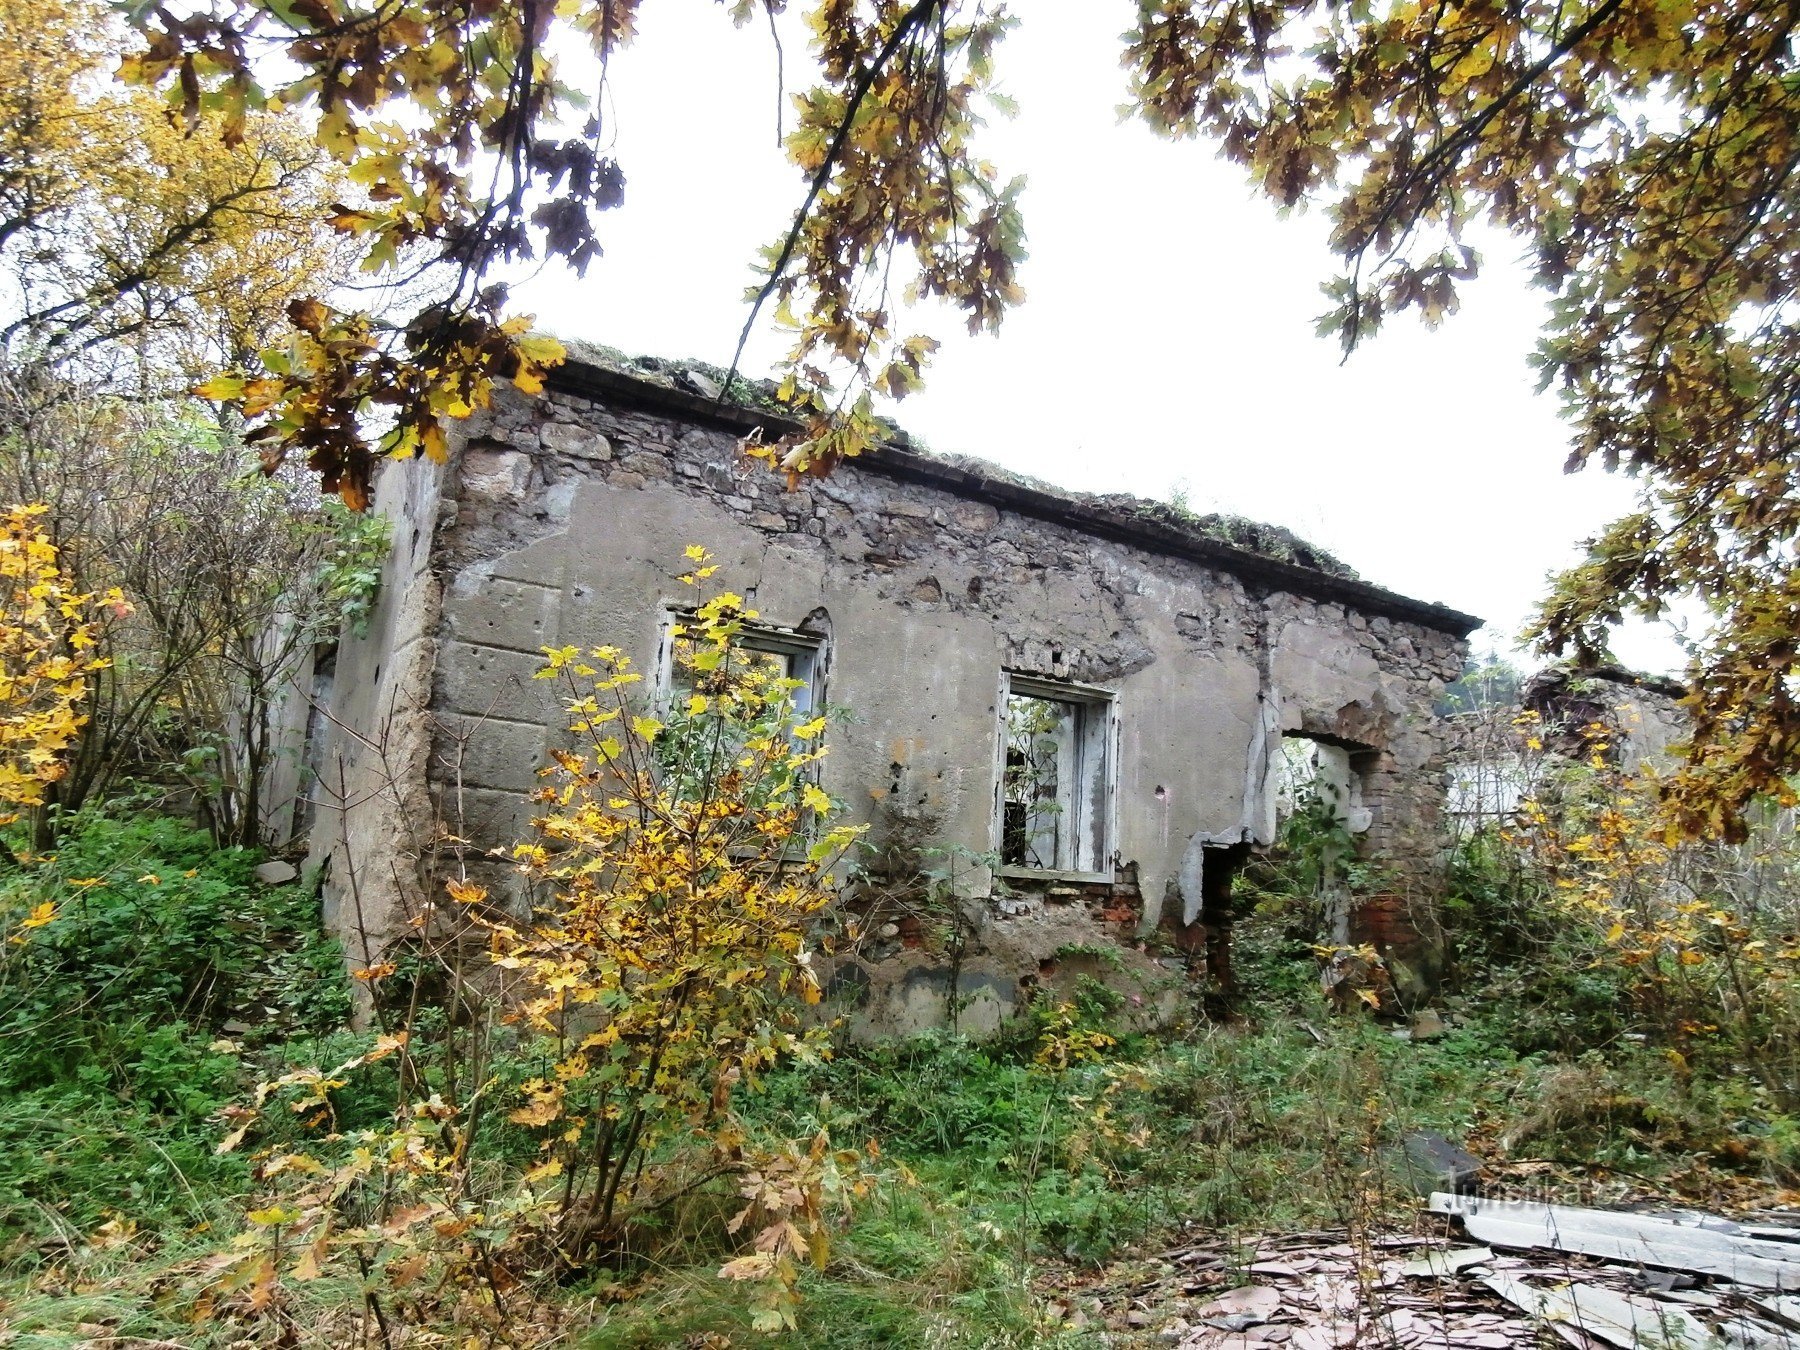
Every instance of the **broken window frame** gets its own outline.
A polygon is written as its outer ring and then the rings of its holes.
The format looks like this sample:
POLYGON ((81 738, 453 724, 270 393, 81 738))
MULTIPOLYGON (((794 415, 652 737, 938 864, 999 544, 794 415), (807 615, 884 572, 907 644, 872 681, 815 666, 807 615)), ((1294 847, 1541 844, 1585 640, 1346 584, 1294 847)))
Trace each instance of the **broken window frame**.
POLYGON ((996 752, 992 841, 1000 876, 1021 879, 1112 882, 1116 872, 1116 814, 1119 723, 1117 694, 1113 690, 1003 669, 997 704, 996 752), (1013 698, 1039 699, 1072 707, 1075 724, 1068 786, 1057 784, 1057 809, 1070 822, 1067 831, 1059 830, 1055 867, 1005 861, 1007 842, 1009 711, 1013 698))
MULTIPOLYGON (((801 721, 825 707, 826 641, 825 635, 746 621, 733 644, 749 652, 770 653, 788 658, 788 677, 802 682, 793 692, 794 713, 801 721)), ((657 696, 665 705, 678 693, 675 682, 675 626, 693 623, 695 616, 693 609, 666 605, 658 649, 657 696)))
MULTIPOLYGON (((792 693, 794 721, 808 720, 826 709, 825 686, 829 657, 827 635, 745 621, 732 645, 747 651, 788 657, 788 678, 802 682, 792 693)), ((675 628, 696 622, 695 609, 666 603, 660 628, 654 700, 666 712, 682 692, 675 684, 675 628)), ((789 851, 777 866, 796 866, 805 863, 806 835, 813 817, 810 809, 802 810, 803 827, 789 842, 789 851)), ((818 783, 820 766, 815 762, 802 771, 801 779, 818 783)), ((747 847, 735 851, 742 856, 756 851, 747 847)))

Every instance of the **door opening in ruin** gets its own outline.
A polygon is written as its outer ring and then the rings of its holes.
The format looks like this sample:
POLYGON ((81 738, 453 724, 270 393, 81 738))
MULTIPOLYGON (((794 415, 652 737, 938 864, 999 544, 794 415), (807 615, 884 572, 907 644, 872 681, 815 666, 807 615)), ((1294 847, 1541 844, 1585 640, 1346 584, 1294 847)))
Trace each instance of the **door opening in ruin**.
POLYGON ((1003 700, 1002 759, 997 826, 999 853, 1003 869, 1101 877, 1111 862, 1114 701, 1109 691, 1007 674, 1003 700))
POLYGON ((1346 869, 1358 850, 1358 837, 1368 832, 1372 814, 1363 801, 1364 772, 1374 752, 1304 735, 1288 735, 1282 739, 1275 763, 1276 814, 1285 839, 1289 822, 1310 821, 1306 833, 1319 871, 1317 882, 1323 912, 1325 940, 1333 946, 1347 946, 1351 939, 1352 900, 1346 869))

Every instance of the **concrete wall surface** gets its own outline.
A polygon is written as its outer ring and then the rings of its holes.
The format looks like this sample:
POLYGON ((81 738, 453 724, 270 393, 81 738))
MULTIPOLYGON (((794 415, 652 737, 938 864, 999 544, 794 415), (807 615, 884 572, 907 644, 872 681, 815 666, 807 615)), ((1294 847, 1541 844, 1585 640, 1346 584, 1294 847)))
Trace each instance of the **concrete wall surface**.
MULTIPOLYGON (((1283 735, 1302 734, 1348 748, 1369 820, 1367 844, 1422 889, 1437 868, 1445 784, 1444 731, 1432 707, 1461 669, 1468 618, 1367 587, 1148 530, 1070 497, 935 466, 913 453, 849 462, 792 490, 741 453, 739 439, 756 415, 612 378, 598 386, 577 367, 536 400, 512 395, 458 430, 448 466, 390 466, 377 505, 395 519, 396 546, 367 638, 343 643, 332 674, 331 745, 313 756, 342 808, 315 814, 313 855, 332 860, 327 892, 340 925, 355 905, 372 948, 398 934, 440 825, 476 852, 530 836, 529 790, 563 726, 555 685, 531 678, 545 646, 616 644, 651 671, 671 606, 693 597, 679 582, 687 544, 704 544, 721 564, 716 581, 746 596, 763 623, 815 636, 823 697, 850 713, 832 732, 823 783, 866 824, 880 864, 847 900, 867 912, 870 941, 838 961, 832 982, 868 1034, 906 1031, 954 1017, 977 1031, 995 1025, 1037 992, 1091 973, 1123 986, 1147 1018, 1165 1013, 1184 957, 1222 916, 1207 912, 1207 869, 1227 869, 1274 832, 1271 760, 1283 735), (979 855, 998 848, 1005 680, 1065 682, 1111 719, 1104 809, 1109 855, 1083 872, 1046 874, 965 865, 960 882, 976 937, 953 963, 880 894, 922 850, 959 846, 979 855), (1189 938, 1164 955, 1142 939, 1159 928, 1189 938)), ((507 869, 489 860, 483 880, 504 891, 507 869)))

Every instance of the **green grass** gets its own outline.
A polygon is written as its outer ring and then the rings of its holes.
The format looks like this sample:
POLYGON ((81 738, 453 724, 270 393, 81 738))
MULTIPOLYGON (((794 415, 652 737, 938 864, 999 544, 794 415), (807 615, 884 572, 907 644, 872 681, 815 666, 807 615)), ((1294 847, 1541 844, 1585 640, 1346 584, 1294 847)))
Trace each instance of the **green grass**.
MULTIPOLYGON (((778 1343, 798 1347, 911 1346, 1026 1347, 1064 1344, 1038 1314, 1043 1297, 1032 1288, 1036 1264, 1022 1266, 1002 1231, 979 1218, 954 1185, 950 1166, 939 1165, 910 1183, 895 1180, 861 1205, 849 1227, 835 1239, 828 1269, 803 1277, 798 1332, 783 1334, 778 1343)), ((605 1307, 580 1343, 591 1350, 697 1343, 705 1335, 728 1337, 735 1343, 756 1343, 745 1292, 715 1275, 724 1249, 708 1261, 695 1260, 696 1248, 717 1247, 716 1237, 696 1235, 669 1255, 689 1257, 687 1264, 653 1268, 635 1298, 605 1307)))
POLYGON ((317 900, 300 886, 261 887, 252 876, 261 855, 242 849, 215 850, 205 833, 164 816, 94 812, 80 817, 48 863, 0 874, 0 931, 19 939, 0 944, 0 1265, 32 1265, 115 1216, 130 1217, 143 1229, 177 1234, 215 1220, 249 1184, 242 1159, 217 1156, 217 1112, 255 1082, 259 1056, 277 1057, 290 1044, 341 1025, 349 1006, 341 953, 321 932, 317 900), (45 900, 57 907, 51 923, 27 930, 19 922, 45 900))
MULTIPOLYGON (((755 1127, 773 1134, 807 1132, 826 1119, 839 1143, 879 1140, 891 1180, 841 1234, 826 1274, 807 1279, 798 1346, 973 1345, 1091 1344, 1037 1322, 1045 1275, 1138 1257, 1176 1240, 1186 1224, 1225 1234, 1409 1222, 1418 1204, 1397 1163, 1401 1133, 1427 1127, 1484 1148, 1509 1129, 1528 1127, 1521 1156, 1590 1158, 1601 1170, 1570 1172, 1572 1186, 1601 1174, 1644 1188, 1701 1176, 1718 1138, 1747 1138, 1730 1117, 1740 1105, 1676 1078, 1666 1057, 1639 1048, 1581 1062, 1513 1052, 1478 1022, 1433 1043, 1410 1044, 1364 1016, 1333 1020, 1316 1009, 1310 1019, 1281 1014, 1253 1026, 1201 1028, 1182 1038, 1127 1044, 1120 1060, 1055 1077, 1029 1068, 1016 1048, 979 1046, 947 1035, 845 1052, 826 1065, 774 1076, 746 1113, 755 1127), (1109 1134, 1092 1128, 1092 1109, 1114 1077, 1109 1134)), ((597 1347, 679 1344, 707 1335, 750 1339, 744 1296, 712 1274, 727 1254, 714 1225, 674 1232, 639 1296, 604 1311, 585 1344, 597 1347)))
MULTIPOLYGON (((879 1141, 885 1180, 836 1237, 827 1271, 806 1275, 800 1332, 779 1343, 798 1346, 1021 1346, 1087 1343, 1039 1322, 1046 1273, 1134 1258, 1168 1243, 1187 1223, 1225 1234, 1353 1223, 1405 1222, 1415 1202, 1388 1166, 1393 1143, 1404 1128, 1435 1127, 1456 1138, 1479 1139, 1537 1120, 1527 1151, 1538 1157, 1577 1147, 1652 1176, 1692 1171, 1696 1141, 1724 1128, 1729 1101, 1696 1096, 1650 1056, 1602 1067, 1513 1055, 1477 1026, 1424 1046, 1401 1042, 1367 1019, 1309 1019, 1324 1044, 1300 1020, 1281 1016, 1256 1027, 1202 1029, 1177 1040, 1128 1044, 1121 1059, 1055 1076, 1029 1067, 1018 1047, 985 1048, 948 1036, 845 1052, 826 1065, 774 1075, 745 1111, 758 1134, 804 1134, 826 1121, 839 1144, 879 1141), (1094 1128, 1094 1106, 1106 1101, 1110 1128, 1094 1128)), ((569 1307, 595 1307, 578 1343, 592 1348, 702 1344, 706 1335, 752 1344, 748 1291, 715 1276, 733 1251, 721 1224, 734 1202, 723 1183, 671 1211, 637 1263, 565 1292, 569 1307)), ((84 1128, 81 1168, 98 1169, 115 1142, 118 1208, 161 1231, 168 1250, 205 1242, 199 1224, 226 1211, 241 1178, 208 1172, 199 1159, 119 1139, 129 1117, 116 1113, 84 1128)), ((16 1266, 4 1315, 48 1348, 98 1311, 168 1335, 177 1307, 157 1307, 148 1282, 105 1273, 113 1255, 51 1253, 16 1266), (47 1267, 85 1290, 76 1300, 30 1292, 47 1267)), ((57 1224, 68 1249, 79 1253, 79 1224, 57 1224)), ((324 1290, 308 1290, 309 1307, 325 1316, 324 1290)))
MULTIPOLYGON (((1417 1204, 1393 1165, 1404 1131, 1433 1128, 1493 1158, 1545 1159, 1558 1170, 1531 1183, 1681 1189, 1704 1203, 1708 1186, 1791 1182, 1800 1163, 1800 1128, 1747 1075, 1710 1071, 1633 1038, 1617 982, 1550 931, 1532 932, 1472 882, 1463 889, 1461 925, 1483 965, 1458 996, 1459 1022, 1443 1040, 1411 1044, 1365 1015, 1335 1016, 1319 1002, 1315 964, 1278 897, 1241 930, 1246 1020, 1124 1040, 1106 1059, 1053 1074, 1032 1062, 1044 1024, 1028 1020, 986 1046, 947 1034, 839 1051, 833 1060, 771 1074, 741 1108, 747 1130, 764 1139, 809 1137, 824 1125, 840 1148, 878 1143, 880 1183, 837 1232, 826 1270, 805 1275, 800 1331, 777 1342, 798 1347, 1092 1345, 1041 1320, 1055 1283, 1160 1249, 1190 1224, 1219 1234, 1408 1221, 1417 1204)), ((93 818, 76 829, 51 867, 0 878, 0 921, 9 926, 47 897, 60 916, 0 957, 0 1317, 17 1346, 61 1350, 107 1335, 198 1345, 229 1342, 236 1330, 189 1325, 198 1261, 231 1241, 252 1183, 243 1160, 216 1155, 217 1111, 262 1077, 355 1054, 338 951, 320 935, 316 901, 302 889, 254 886, 252 853, 212 850, 197 832, 157 817, 93 818), (107 1222, 136 1226, 135 1237, 95 1236, 107 1222)), ((723 1224, 739 1202, 723 1180, 671 1206, 642 1231, 634 1259, 553 1291, 583 1347, 754 1344, 748 1290, 715 1274, 736 1249, 723 1224)), ((305 1287, 295 1318, 330 1343, 357 1293, 327 1279, 305 1287)), ((379 1121, 393 1095, 380 1065, 339 1092, 340 1120, 379 1121)), ((516 1056, 493 1064, 498 1076, 537 1071, 516 1056)))

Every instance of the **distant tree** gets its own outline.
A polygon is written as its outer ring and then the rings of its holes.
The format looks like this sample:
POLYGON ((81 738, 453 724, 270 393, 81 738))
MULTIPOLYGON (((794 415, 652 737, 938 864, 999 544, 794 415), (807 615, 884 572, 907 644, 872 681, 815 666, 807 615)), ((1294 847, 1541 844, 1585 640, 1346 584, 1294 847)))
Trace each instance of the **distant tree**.
POLYGON ((341 607, 320 595, 319 555, 333 546, 334 533, 287 480, 260 476, 232 418, 219 419, 189 393, 195 382, 278 341, 290 327, 290 303, 349 278, 354 252, 323 220, 325 208, 354 188, 301 125, 272 112, 202 110, 186 125, 151 91, 119 87, 112 77, 131 31, 97 0, 8 0, 0 6, 0 510, 33 502, 32 523, 74 594, 117 592, 124 598, 83 621, 82 640, 97 656, 75 688, 77 714, 33 802, 41 845, 78 808, 135 775, 185 781, 222 841, 259 841, 258 776, 271 752, 271 698, 298 650, 332 628, 341 607))
MULTIPOLYGON (((1799 531, 1800 336, 1794 303, 1800 214, 1800 17, 1765 0, 1478 0, 1455 6, 1400 0, 1139 0, 1123 47, 1132 109, 1164 133, 1212 137, 1282 205, 1324 204, 1345 266, 1323 326, 1351 348, 1397 311, 1439 322, 1481 264, 1464 231, 1480 219, 1524 236, 1554 307, 1539 357, 1545 383, 1562 390, 1575 431, 1571 468, 1595 459, 1642 475, 1644 505, 1593 542, 1587 561, 1558 579, 1536 630, 1548 651, 1595 655, 1624 614, 1658 617, 1677 595, 1704 597, 1714 628, 1695 657, 1693 761, 1671 794, 1686 827, 1732 830, 1735 810, 1800 767, 1800 585, 1792 564, 1799 531)), ((426 247, 454 274, 447 299, 392 327, 313 299, 293 306, 300 331, 268 371, 214 389, 244 399, 272 456, 301 448, 350 502, 362 501, 376 454, 441 453, 440 419, 482 405, 499 377, 533 390, 560 349, 500 315, 504 296, 480 283, 490 263, 539 251, 583 268, 600 253, 595 217, 622 200, 625 182, 598 111, 572 135, 558 129, 579 101, 554 56, 581 42, 605 67, 632 38, 639 0, 381 0, 218 0, 208 8, 137 7, 147 47, 126 74, 162 89, 188 122, 217 114, 232 137, 259 106, 310 110, 319 143, 371 199, 333 214, 376 272, 398 273, 405 247, 426 247)), ((935 343, 895 332, 898 302, 916 296, 946 298, 975 329, 994 326, 1021 295, 1015 272, 1024 254, 1018 190, 973 148, 984 104, 1005 105, 992 86, 993 49, 1013 20, 983 0, 815 0, 807 12, 819 69, 786 142, 807 183, 792 226, 769 250, 758 300, 796 334, 783 391, 810 417, 803 432, 764 452, 792 473, 822 471, 875 439, 869 391, 899 396, 917 385, 935 343)), ((732 18, 777 17, 787 0, 731 0, 732 18)))
POLYGON ((98 608, 85 622, 82 643, 96 658, 75 691, 77 717, 37 798, 40 844, 45 847, 75 811, 112 793, 126 780, 179 785, 220 843, 260 844, 265 829, 259 788, 276 752, 275 720, 282 687, 302 653, 335 637, 351 598, 334 589, 334 551, 375 530, 385 553, 386 522, 370 516, 351 529, 321 511, 295 475, 264 476, 236 437, 212 424, 198 402, 85 396, 68 390, 52 406, 23 408, 0 387, 0 503, 32 501, 31 525, 51 550, 60 579, 72 593, 117 596, 121 604, 98 608))
POLYGON ((0 9, 0 363, 17 381, 53 372, 58 384, 99 382, 140 396, 179 393, 220 366, 244 360, 284 334, 290 301, 349 276, 349 252, 320 218, 323 208, 347 187, 307 133, 268 113, 246 114, 241 123, 217 114, 197 114, 192 134, 148 91, 117 88, 110 77, 127 31, 95 0, 8 0, 0 9))
POLYGON ((1439 710, 1450 715, 1495 710, 1517 709, 1524 676, 1515 664, 1490 650, 1480 656, 1466 659, 1462 675, 1446 688, 1439 710))
POLYGON ((1537 356, 1544 385, 1559 388, 1575 434, 1569 466, 1627 467, 1643 479, 1642 506, 1591 542, 1586 560, 1557 579, 1533 631, 1547 652, 1600 659, 1609 627, 1628 614, 1656 620, 1678 596, 1702 598, 1711 626, 1694 653, 1692 756, 1668 796, 1687 829, 1738 832, 1738 809, 1760 792, 1794 800, 1786 778, 1800 768, 1800 581, 1794 555, 1800 532, 1800 334, 1794 292, 1800 265, 1800 14, 1765 0, 1483 0, 1458 6, 1301 0, 1141 0, 1126 52, 1138 110, 1167 133, 1214 137, 1281 205, 1325 204, 1346 272, 1328 287, 1334 306, 1322 325, 1352 347, 1391 314, 1414 309, 1432 324, 1456 309, 1458 288, 1481 264, 1463 233, 1482 220, 1526 239, 1537 283, 1552 296, 1550 325, 1537 356))

